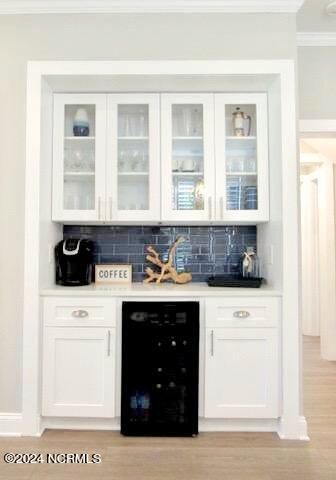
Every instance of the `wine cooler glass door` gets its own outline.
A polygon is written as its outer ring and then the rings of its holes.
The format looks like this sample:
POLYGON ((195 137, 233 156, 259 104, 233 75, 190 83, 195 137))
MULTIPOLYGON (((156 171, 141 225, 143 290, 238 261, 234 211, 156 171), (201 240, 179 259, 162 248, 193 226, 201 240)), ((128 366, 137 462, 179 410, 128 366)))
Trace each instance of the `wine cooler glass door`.
POLYGON ((126 435, 195 435, 198 431, 198 364, 199 324, 199 302, 123 302, 122 337, 122 393, 121 432, 126 435))

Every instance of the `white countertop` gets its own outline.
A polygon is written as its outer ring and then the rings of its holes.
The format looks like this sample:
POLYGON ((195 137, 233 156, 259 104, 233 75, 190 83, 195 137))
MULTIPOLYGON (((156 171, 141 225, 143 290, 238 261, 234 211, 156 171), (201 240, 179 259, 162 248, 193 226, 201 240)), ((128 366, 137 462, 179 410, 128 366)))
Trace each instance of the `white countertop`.
POLYGON ((210 297, 233 296, 263 297, 264 296, 281 296, 282 292, 266 285, 259 288, 239 288, 217 287, 210 287, 205 283, 199 283, 193 282, 183 285, 179 285, 171 283, 155 284, 145 284, 141 282, 124 285, 97 285, 93 284, 88 286, 74 287, 57 286, 57 285, 47 288, 41 290, 41 296, 93 296, 136 297, 140 296, 153 297, 169 296, 178 297, 184 297, 188 296, 197 297, 205 296, 210 297))

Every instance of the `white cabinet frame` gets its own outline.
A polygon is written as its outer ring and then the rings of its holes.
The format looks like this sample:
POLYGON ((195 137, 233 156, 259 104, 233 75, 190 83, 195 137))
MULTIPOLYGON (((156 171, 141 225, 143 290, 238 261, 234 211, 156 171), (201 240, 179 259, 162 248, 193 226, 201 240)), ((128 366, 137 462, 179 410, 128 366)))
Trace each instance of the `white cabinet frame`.
POLYGON ((103 207, 103 200, 105 197, 105 170, 106 148, 106 95, 100 94, 54 94, 54 116, 53 139, 53 185, 52 220, 69 222, 102 221, 105 217, 105 213, 103 207), (64 208, 64 139, 65 105, 80 105, 86 105, 90 104, 95 105, 95 186, 94 209, 90 210, 68 210, 64 208))
POLYGON ((210 222, 215 219, 215 201, 214 194, 215 190, 214 177, 214 127, 213 104, 213 94, 177 94, 161 94, 161 166, 162 218, 163 222, 171 221, 202 222, 206 221, 210 222), (176 104, 203 104, 203 157, 204 179, 204 210, 174 210, 172 204, 172 184, 173 180, 172 157, 172 142, 173 138, 172 129, 172 106, 176 104))
POLYGON ((245 60, 197 61, 28 61, 27 70, 26 140, 25 223, 23 335, 23 355, 22 370, 23 378, 22 401, 22 422, 16 431, 25 435, 40 435, 43 430, 40 416, 39 385, 41 357, 40 347, 41 309, 40 295, 41 281, 41 266, 44 267, 43 258, 38 259, 31 253, 42 248, 43 225, 47 223, 41 212, 41 206, 45 201, 39 180, 44 167, 44 150, 41 146, 41 125, 44 120, 43 109, 45 105, 51 103, 52 91, 51 81, 65 75, 84 82, 88 75, 95 75, 102 79, 109 77, 117 79, 121 74, 136 79, 140 75, 168 75, 180 78, 184 75, 192 79, 206 75, 219 77, 229 75, 273 75, 279 86, 279 109, 281 113, 279 122, 281 157, 281 174, 278 179, 281 192, 282 224, 283 230, 281 241, 282 252, 281 265, 283 272, 282 343, 282 366, 282 381, 283 403, 281 419, 276 430, 281 438, 307 440, 307 424, 302 412, 302 394, 299 387, 301 378, 300 317, 299 313, 298 192, 296 127, 297 119, 296 111, 295 64, 294 60, 245 60))
POLYGON ((216 159, 216 220, 227 222, 260 222, 269 220, 269 181, 268 158, 268 118, 267 95, 263 93, 249 94, 231 93, 233 94, 215 94, 215 137, 216 159), (226 206, 226 182, 227 178, 226 171, 226 125, 225 110, 227 104, 250 104, 256 106, 256 127, 257 137, 256 141, 257 159, 257 174, 258 210, 228 210, 226 206))
POLYGON ((120 221, 131 222, 152 221, 156 222, 160 221, 160 146, 160 94, 108 94, 108 101, 107 126, 107 147, 106 170, 106 222, 120 221), (148 105, 149 123, 148 127, 149 157, 149 210, 118 210, 118 105, 128 105, 148 105))

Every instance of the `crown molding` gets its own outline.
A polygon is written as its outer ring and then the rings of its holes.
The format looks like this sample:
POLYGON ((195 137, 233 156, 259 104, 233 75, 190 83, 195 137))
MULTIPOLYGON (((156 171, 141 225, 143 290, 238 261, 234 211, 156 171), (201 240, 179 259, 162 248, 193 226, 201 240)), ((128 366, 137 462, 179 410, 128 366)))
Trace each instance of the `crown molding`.
POLYGON ((336 32, 297 32, 297 45, 300 47, 321 47, 336 46, 336 32))
POLYGON ((336 0, 332 0, 334 1, 330 1, 328 5, 327 3, 326 10, 327 14, 330 15, 335 15, 336 13, 336 0))
POLYGON ((44 14, 67 13, 168 13, 172 12, 189 13, 296 13, 300 8, 305 0, 0 0, 0 14, 44 14))

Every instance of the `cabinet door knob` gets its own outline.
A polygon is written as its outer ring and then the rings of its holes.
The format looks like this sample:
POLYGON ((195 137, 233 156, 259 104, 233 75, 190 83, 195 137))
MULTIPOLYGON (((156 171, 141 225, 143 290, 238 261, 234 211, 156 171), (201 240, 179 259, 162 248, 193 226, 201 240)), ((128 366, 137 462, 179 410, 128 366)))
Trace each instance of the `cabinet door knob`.
POLYGON ((236 318, 246 318, 250 316, 250 313, 248 311, 242 310, 238 310, 233 313, 233 316, 236 318))
POLYGON ((72 317, 77 318, 84 318, 89 316, 89 315, 88 311, 79 309, 80 310, 76 310, 72 312, 72 317))

